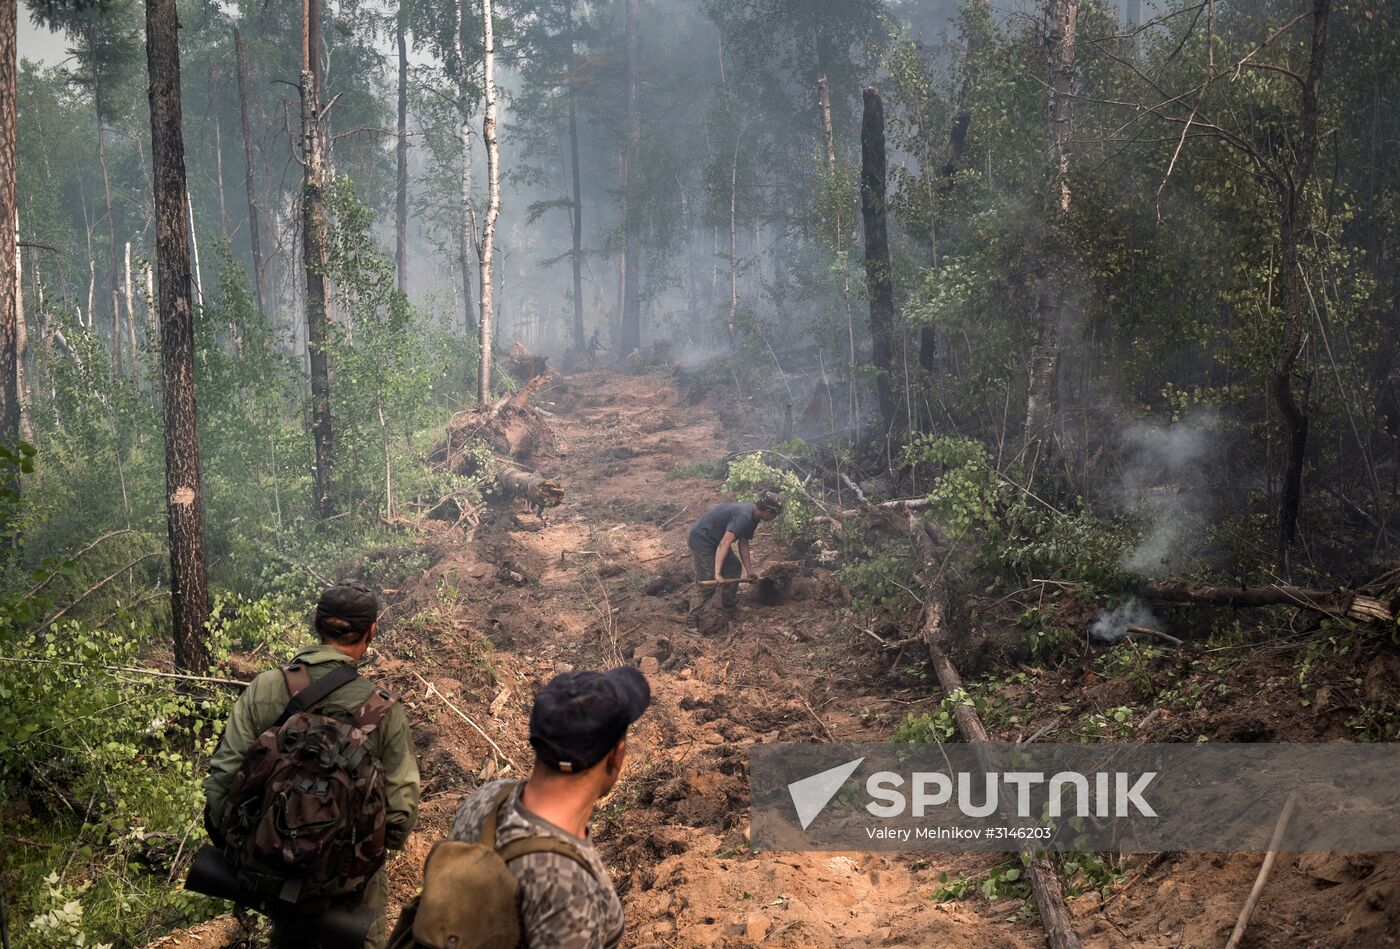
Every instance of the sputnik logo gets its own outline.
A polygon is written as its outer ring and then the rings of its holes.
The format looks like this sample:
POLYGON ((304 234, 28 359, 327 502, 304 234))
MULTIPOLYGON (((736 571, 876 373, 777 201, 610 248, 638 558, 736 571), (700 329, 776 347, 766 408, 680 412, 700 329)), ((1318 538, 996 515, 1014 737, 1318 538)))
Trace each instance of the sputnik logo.
POLYGON ((802 830, 806 830, 866 758, 863 757, 791 783, 787 785, 802 830))

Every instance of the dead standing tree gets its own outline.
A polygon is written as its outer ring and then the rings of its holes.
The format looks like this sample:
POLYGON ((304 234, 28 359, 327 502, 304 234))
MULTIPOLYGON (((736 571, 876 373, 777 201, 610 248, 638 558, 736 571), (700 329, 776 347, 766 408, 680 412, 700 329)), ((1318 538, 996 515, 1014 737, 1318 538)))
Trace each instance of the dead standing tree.
POLYGON ((182 129, 177 9, 175 0, 148 0, 146 8, 149 97, 152 131, 158 289, 164 393, 166 480, 175 665, 180 669, 202 675, 207 669, 209 657, 204 637, 209 611, 195 393, 193 317, 186 209, 187 194, 182 129))
POLYGON ((872 353, 882 432, 887 437, 900 425, 894 384, 896 341, 896 324, 886 216, 886 155, 883 104, 879 91, 872 87, 865 87, 863 95, 861 198, 865 243, 865 265, 870 303, 870 325, 872 340, 872 353))
POLYGON ((314 511, 323 520, 335 514, 332 496, 333 440, 328 353, 328 325, 326 279, 327 260, 326 251, 325 163, 323 125, 324 112, 320 102, 320 0, 303 0, 300 93, 301 97, 303 186, 302 191, 303 257, 306 285, 307 348, 311 380, 313 441, 314 445, 314 511))
POLYGON ((407 125, 408 103, 408 61, 406 40, 408 15, 408 0, 400 0, 396 24, 396 42, 398 61, 398 87, 396 145, 395 261, 397 287, 400 292, 407 293, 408 262, 407 233, 408 201, 408 138, 407 125))
POLYGON ((1049 83, 1048 144, 1049 169, 1048 184, 1050 203, 1047 223, 1037 261, 1037 292, 1033 322, 1034 339, 1028 385, 1024 440, 1028 458, 1045 454, 1052 445, 1056 410, 1056 379, 1063 335, 1068 321, 1064 272, 1067 261, 1068 223, 1071 201, 1069 172, 1076 31, 1078 0, 1049 0, 1047 34, 1049 83))

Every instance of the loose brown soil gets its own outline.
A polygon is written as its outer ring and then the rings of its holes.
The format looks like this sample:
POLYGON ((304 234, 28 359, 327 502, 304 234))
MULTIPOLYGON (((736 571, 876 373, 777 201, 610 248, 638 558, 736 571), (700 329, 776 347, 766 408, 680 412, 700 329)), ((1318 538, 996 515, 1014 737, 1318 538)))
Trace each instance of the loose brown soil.
MULTIPOLYGON (((907 713, 934 709, 939 698, 922 676, 917 650, 894 655, 857 629, 841 610, 843 592, 831 573, 760 531, 754 550, 760 564, 795 560, 801 569, 775 604, 761 604, 746 590, 738 620, 726 631, 705 637, 682 629, 691 577, 684 533, 706 506, 725 500, 717 481, 674 476, 678 468, 763 444, 735 425, 741 415, 715 393, 691 405, 667 376, 597 372, 570 376, 536 397, 554 431, 530 460, 535 468, 564 482, 567 500, 544 519, 499 505, 472 537, 445 528, 425 540, 432 567, 392 601, 372 674, 398 690, 413 720, 424 779, 421 821, 405 852, 390 859, 394 900, 413 896, 427 849, 446 832, 458 803, 479 783, 498 774, 521 775, 530 764, 525 722, 533 689, 564 668, 637 662, 651 680, 655 702, 629 739, 629 771, 595 820, 594 833, 627 907, 627 945, 692 947, 1041 946, 1044 932, 1017 899, 933 902, 940 875, 982 875, 1009 859, 1000 855, 751 853, 746 849, 748 745, 761 741, 884 741, 907 713), (493 737, 499 753, 466 720, 493 737)), ((1131 859, 1126 878, 1107 899, 1092 891, 1070 903, 1086 947, 1223 946, 1260 863, 1252 855, 1183 855, 1160 861, 1149 856, 1131 859)), ((1280 860, 1245 945, 1378 946, 1400 942, 1400 863, 1391 858, 1332 856, 1280 860)), ((1004 699, 1029 713, 1000 732, 1009 740, 1056 716, 1126 704, 1123 682, 1088 673, 1088 659, 1069 657, 1057 668, 1033 667, 1004 699)), ((1193 731, 1235 740, 1314 740, 1250 698, 1206 714, 1215 725, 1193 731)), ((1149 669, 1157 676, 1208 675, 1172 657, 1149 669)), ((1156 740, 1180 739, 1178 720, 1160 717, 1156 740)), ((219 943, 176 939, 163 945, 203 947, 219 943)), ((1260 684, 1286 670, 1260 665, 1260 684)))

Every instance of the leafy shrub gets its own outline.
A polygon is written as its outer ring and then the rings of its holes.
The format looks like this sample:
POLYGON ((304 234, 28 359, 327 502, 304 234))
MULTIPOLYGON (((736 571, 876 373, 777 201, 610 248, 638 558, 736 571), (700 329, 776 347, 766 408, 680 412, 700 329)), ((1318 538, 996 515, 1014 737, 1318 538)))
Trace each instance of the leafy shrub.
POLYGON ((781 495, 784 501, 784 512, 772 522, 774 535, 780 542, 803 532, 816 511, 808 497, 801 481, 790 471, 777 469, 763 462, 761 453, 751 453, 730 461, 724 490, 741 501, 756 501, 764 491, 773 491, 781 495))
POLYGON ((858 610, 883 610, 895 612, 919 602, 919 597, 914 591, 917 584, 907 558, 890 553, 879 553, 845 564, 839 571, 840 580, 852 593, 852 608, 858 610))

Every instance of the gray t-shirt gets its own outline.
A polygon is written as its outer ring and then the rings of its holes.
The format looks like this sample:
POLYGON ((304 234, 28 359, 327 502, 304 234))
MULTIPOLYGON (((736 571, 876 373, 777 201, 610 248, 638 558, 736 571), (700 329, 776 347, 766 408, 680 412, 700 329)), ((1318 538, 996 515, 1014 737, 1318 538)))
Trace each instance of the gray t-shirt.
MULTIPOLYGON (((526 854, 512 861, 509 867, 519 882, 521 920, 525 949, 611 949, 619 943, 624 931, 623 909, 606 869, 589 839, 582 840, 523 807, 518 787, 504 804, 498 821, 496 840, 498 849, 525 836, 550 836, 568 843, 588 862, 592 875, 571 858, 555 853, 526 854)), ((488 811, 508 781, 493 781, 476 790, 460 807, 453 824, 451 839, 469 843, 476 842, 488 811)))
POLYGON ((737 539, 751 540, 759 523, 753 503, 732 502, 720 505, 709 510, 696 521, 689 532, 688 545, 691 551, 698 554, 715 554, 726 532, 733 532, 737 539))

